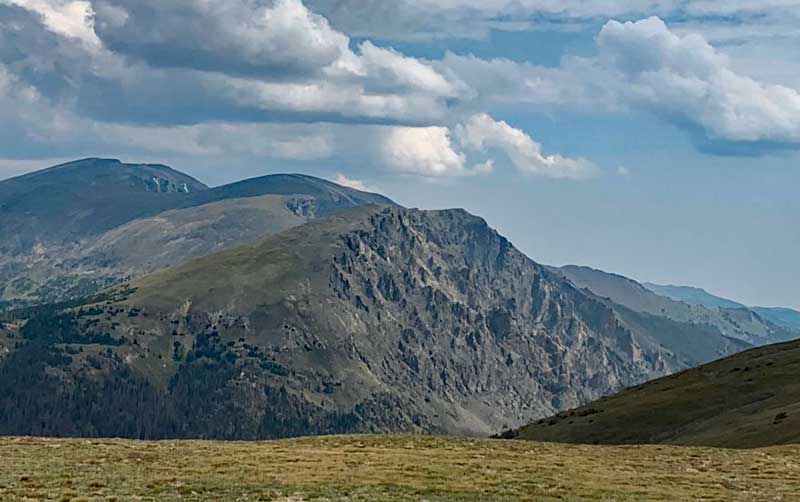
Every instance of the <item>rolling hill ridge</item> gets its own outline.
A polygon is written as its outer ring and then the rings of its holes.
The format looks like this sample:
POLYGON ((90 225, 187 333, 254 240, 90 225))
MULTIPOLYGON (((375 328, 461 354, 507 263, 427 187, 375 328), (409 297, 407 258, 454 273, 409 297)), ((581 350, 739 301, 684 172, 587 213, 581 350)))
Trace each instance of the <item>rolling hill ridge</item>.
POLYGON ((537 422, 508 435, 522 439, 576 443, 605 444, 671 444, 747 448, 800 443, 800 340, 750 350, 703 366, 627 389, 617 394, 537 422))

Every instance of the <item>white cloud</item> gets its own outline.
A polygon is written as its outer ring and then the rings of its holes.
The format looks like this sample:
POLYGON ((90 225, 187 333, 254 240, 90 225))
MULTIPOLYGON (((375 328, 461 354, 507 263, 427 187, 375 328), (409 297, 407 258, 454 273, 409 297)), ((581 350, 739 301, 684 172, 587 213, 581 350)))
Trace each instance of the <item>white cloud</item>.
POLYGON ((405 173, 412 173, 430 177, 486 175, 494 171, 498 164, 498 159, 492 156, 500 152, 511 165, 524 174, 553 178, 580 179, 591 177, 596 171, 596 167, 588 160, 565 157, 558 154, 544 155, 539 144, 523 131, 512 127, 508 124, 481 113, 473 115, 453 128, 443 127, 397 127, 385 128, 381 143, 382 163, 392 170, 405 173))
MULTIPOLYGON (((605 85, 604 78, 597 78, 605 70, 590 59, 570 57, 563 59, 559 67, 547 67, 500 58, 486 60, 470 55, 458 55, 448 51, 441 61, 436 61, 436 68, 458 82, 471 93, 469 101, 489 104, 496 103, 523 103, 543 105, 556 104, 607 106, 613 99, 613 95, 605 85)), ((465 90, 462 95, 469 95, 465 90)))
POLYGON ((618 166, 616 169, 616 174, 620 176, 630 176, 632 173, 630 169, 624 166, 618 166))
POLYGON ((484 152, 490 149, 496 149, 504 153, 515 167, 522 173, 553 178, 584 179, 593 175, 597 168, 590 162, 584 159, 564 157, 558 154, 546 155, 542 153, 541 145, 523 131, 513 127, 503 121, 497 121, 486 114, 475 114, 466 123, 459 125, 456 129, 456 135, 462 147, 473 149, 484 152))
POLYGON ((264 82, 226 77, 220 78, 212 77, 207 80, 218 91, 218 95, 241 107, 267 111, 271 110, 304 113, 329 114, 325 120, 336 120, 336 116, 380 122, 427 122, 439 120, 446 115, 447 107, 445 100, 438 96, 422 92, 367 92, 359 82, 340 81, 323 79, 297 83, 288 83, 264 82))
MULTIPOLYGON (((74 108, 76 113, 107 121, 157 123, 167 126, 208 121, 259 121, 361 121, 383 123, 429 124, 441 121, 462 88, 434 68, 429 62, 404 55, 397 51, 362 42, 356 51, 350 50, 350 37, 331 28, 326 19, 310 11, 300 0, 208 2, 182 2, 178 0, 97 0, 71 3, 63 0, 13 0, 15 6, 37 14, 33 17, 14 12, 2 12, 18 19, 0 26, 0 57, 14 58, 14 72, 48 96, 74 108), (40 36, 44 25, 59 36, 40 36)), ((11 5, 9 0, 0 0, 0 5, 11 5)))
POLYGON ((96 48, 100 46, 100 42, 94 31, 94 12, 90 2, 85 0, 76 1, 64 0, 0 0, 0 4, 15 5, 26 8, 42 16, 45 26, 54 32, 65 36, 79 39, 88 46, 96 48))
POLYGON ((680 36, 670 31, 662 20, 652 17, 641 21, 621 23, 614 21, 607 23, 597 37, 601 57, 618 71, 620 91, 629 102, 702 128, 710 139, 740 142, 756 142, 760 141, 792 143, 800 142, 800 93, 795 89, 784 86, 767 84, 733 71, 727 58, 719 53, 700 35, 692 34, 680 36))
POLYGON ((301 0, 274 0, 268 3, 247 1, 229 1, 223 2, 201 1, 189 2, 174 0, 94 0, 97 33, 110 49, 142 60, 154 66, 190 68, 274 79, 316 74, 348 52, 348 37, 330 27, 326 19, 308 10, 301 0))
POLYGON ((5 125, 0 134, 0 145, 9 156, 24 156, 32 151, 44 150, 48 157, 76 155, 82 156, 105 152, 115 155, 145 153, 149 156, 223 158, 227 157, 285 159, 295 161, 322 160, 430 178, 489 174, 502 163, 491 156, 497 150, 522 171, 533 174, 554 177, 578 178, 589 163, 556 155, 542 155, 538 144, 523 132, 483 115, 475 115, 467 123, 456 126, 394 126, 324 123, 294 124, 209 121, 187 125, 138 125, 96 120, 79 115, 69 108, 53 102, 0 65, 0 123, 5 125))
POLYGON ((356 189, 357 190, 366 191, 366 186, 363 181, 354 179, 350 179, 341 173, 337 173, 335 180, 336 183, 340 185, 356 189))
POLYGON ((384 161, 389 168, 399 172, 429 176, 443 176, 462 175, 470 173, 465 166, 466 159, 464 154, 453 149, 449 128, 443 127, 393 127, 387 129, 382 145, 382 152, 384 161))
POLYGON ((51 104, 35 87, 22 81, 5 66, 0 63, 0 149, 5 155, 24 156, 28 149, 44 149, 49 156, 52 145, 58 145, 66 138, 76 133, 75 129, 74 116, 62 107, 51 104))
POLYGON ((349 178, 345 175, 341 173, 337 173, 334 182, 340 185, 362 191, 367 192, 379 193, 382 191, 377 187, 369 184, 361 180, 349 178))
MULTIPOLYGON (((471 56, 448 54, 436 65, 439 70, 474 90, 468 105, 477 110, 499 104, 558 105, 596 112, 623 111, 630 108, 648 111, 691 131, 700 147, 714 146, 722 152, 735 151, 736 144, 745 147, 748 153, 757 153, 777 147, 796 147, 800 142, 800 93, 797 86, 772 84, 743 73, 744 67, 714 47, 698 33, 672 31, 656 16, 636 22, 607 22, 597 37, 598 56, 593 58, 565 57, 557 68, 545 67, 501 59, 484 60, 471 56)), ((784 82, 800 82, 795 74, 784 82)), ((759 54, 763 60, 764 46, 759 54)))
POLYGON ((97 8, 97 24, 100 37, 112 50, 143 60, 152 66, 212 72, 217 75, 198 75, 198 79, 211 83, 238 103, 259 108, 321 113, 340 113, 348 117, 394 120, 420 120, 442 115, 446 107, 445 99, 455 97, 459 91, 456 86, 425 61, 406 56, 393 49, 378 47, 367 41, 361 43, 356 52, 350 49, 350 37, 330 27, 327 19, 309 10, 301 0, 273 0, 267 3, 246 1, 216 2, 198 2, 176 6, 176 0, 95 0, 97 8))
POLYGON ((339 61, 330 71, 330 76, 337 76, 341 74, 355 76, 364 80, 371 89, 376 90, 392 91, 403 90, 428 93, 435 96, 451 97, 458 94, 457 86, 435 70, 432 66, 420 60, 406 56, 391 48, 378 47, 368 41, 360 43, 358 55, 351 53, 339 61))
MULTIPOLYGON (((589 160, 542 152, 542 146, 524 131, 481 112, 497 105, 563 106, 598 112, 629 107, 651 111, 713 141, 785 147, 800 145, 800 92, 792 85, 775 85, 751 76, 699 34, 671 29, 656 17, 634 22, 607 22, 597 37, 598 57, 564 57, 559 67, 547 67, 497 58, 489 60, 449 53, 436 62, 410 57, 394 49, 364 41, 351 50, 351 39, 299 0, 283 0, 181 3, 177 0, 0 0, 0 5, 24 6, 29 16, 0 26, 6 61, 0 60, 2 145, 17 156, 23 145, 47 146, 46 156, 59 156, 57 144, 77 145, 91 142, 77 131, 97 131, 98 143, 190 155, 242 154, 307 160, 344 156, 340 128, 291 138, 267 123, 329 122, 384 125, 359 129, 375 140, 374 146, 352 145, 350 154, 394 171, 429 176, 460 176, 486 173, 511 163, 520 172, 556 178, 583 178, 595 170, 589 160)), ((554 1, 486 2, 452 0, 425 8, 487 12, 497 8, 549 12, 566 17, 632 11, 624 2, 562 4, 554 1)), ((741 2, 736 8, 709 1, 691 12, 754 11, 741 2)), ((788 9, 791 3, 775 0, 775 8, 788 9)), ((669 11, 670 1, 657 4, 669 11)))

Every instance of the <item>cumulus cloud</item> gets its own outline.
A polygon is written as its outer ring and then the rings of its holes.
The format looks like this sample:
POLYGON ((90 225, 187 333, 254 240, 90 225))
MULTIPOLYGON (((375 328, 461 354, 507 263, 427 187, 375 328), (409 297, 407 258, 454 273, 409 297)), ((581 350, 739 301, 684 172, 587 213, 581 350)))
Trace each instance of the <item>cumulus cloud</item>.
POLYGON ((456 135, 462 147, 482 151, 496 149, 504 153, 515 167, 522 173, 553 178, 584 179, 592 176, 596 172, 596 167, 586 159, 564 157, 558 154, 544 155, 540 144, 523 131, 513 127, 503 121, 497 121, 486 114, 475 114, 466 123, 459 125, 456 129, 456 135))
POLYGON ((427 62, 406 56, 389 48, 378 47, 367 41, 360 43, 356 51, 351 50, 348 36, 331 28, 326 19, 307 8, 301 0, 274 0, 266 3, 246 1, 216 2, 189 2, 174 0, 95 0, 95 26, 101 40, 113 51, 156 67, 185 69, 221 74, 215 77, 197 75, 220 85, 225 95, 232 95, 249 105, 302 111, 345 112, 348 117, 358 117, 361 113, 373 119, 386 115, 387 120, 413 120, 423 115, 430 118, 431 110, 442 111, 445 106, 444 99, 456 96, 458 89, 427 62))
POLYGON ((559 67, 548 67, 501 58, 482 59, 472 55, 463 55, 447 52, 443 58, 435 63, 438 70, 447 75, 466 89, 463 94, 473 93, 469 96, 471 102, 480 102, 488 104, 522 103, 548 105, 553 104, 562 104, 603 106, 612 102, 614 97, 605 84, 605 78, 600 78, 605 70, 594 61, 589 59, 572 57, 564 58, 559 67))
POLYGON ((649 111, 690 131, 700 148, 719 153, 759 153, 775 148, 796 147, 800 141, 800 93, 795 86, 771 84, 743 73, 727 56, 716 49, 701 34, 674 32, 657 16, 633 22, 610 21, 603 26, 596 39, 597 57, 565 57, 558 67, 545 67, 501 59, 486 60, 449 53, 436 65, 440 71, 463 83, 473 92, 471 104, 479 106, 514 103, 576 107, 603 112, 632 108, 649 111))
POLYGON ((212 121, 328 121, 420 124, 438 121, 447 114, 449 103, 461 90, 427 62, 363 41, 354 52, 349 37, 331 28, 323 17, 312 12, 299 0, 200 2, 140 0, 95 0, 91 3, 51 0, 0 0, 0 62, 47 97, 73 107, 76 113, 103 121, 153 123, 167 126, 212 121), (96 39, 96 44, 87 44, 86 30, 96 39))
POLYGON ((369 184, 361 180, 355 179, 350 178, 345 175, 341 173, 337 173, 334 182, 340 185, 362 191, 376 193, 381 191, 379 188, 369 184))
POLYGON ((53 32, 80 40, 90 47, 98 47, 100 42, 94 30, 94 15, 90 1, 86 0, 0 0, 0 4, 15 5, 31 10, 41 16, 45 26, 53 32))
POLYGON ((546 155, 542 153, 541 145, 525 132, 502 121, 497 121, 487 114, 479 113, 452 127, 400 127, 388 128, 382 136, 380 154, 384 165, 398 172, 419 174, 428 177, 487 175, 501 165, 511 165, 518 171, 528 175, 566 179, 583 179, 591 177, 598 170, 589 160, 566 157, 558 154, 546 155), (497 158, 498 152, 503 157, 497 158))
MULTIPOLYGON (((521 104, 570 107, 603 112, 632 108, 650 111, 689 130, 708 144, 744 145, 757 150, 800 146, 800 92, 790 85, 775 85, 749 75, 699 34, 671 29, 658 17, 632 22, 609 21, 598 33, 596 56, 566 57, 554 68, 497 58, 488 60, 449 52, 433 62, 364 40, 357 44, 327 21, 325 1, 311 2, 312 10, 300 0, 239 0, 228 2, 163 0, 0 0, 0 140, 7 156, 19 156, 26 148, 51 157, 62 155, 61 142, 75 149, 90 142, 80 131, 97 131, 99 145, 120 145, 126 141, 132 147, 191 155, 217 155, 227 152, 306 160, 345 156, 339 144, 351 145, 351 154, 396 172, 434 177, 484 174, 510 164, 521 172, 556 178, 585 178, 596 169, 588 160, 547 153, 528 133, 483 113, 496 107, 521 104), (359 127, 375 145, 350 144, 339 131, 359 127), (305 142, 296 141, 268 125, 289 123, 301 128, 305 142), (322 134, 302 124, 339 123, 322 134)), ((451 0, 444 2, 415 3, 436 12, 449 9, 464 13, 523 10, 549 12, 566 17, 632 11, 624 2, 611 1, 601 10, 596 4, 540 1, 490 2, 451 0)), ((724 7, 710 0, 706 8, 694 3, 694 12, 707 13, 724 7)), ((372 1, 364 0, 364 9, 378 8, 372 1)), ((341 10, 356 4, 340 2, 341 10)))
POLYGON ((336 61, 348 51, 348 37, 331 28, 325 18, 308 10, 300 0, 276 0, 270 5, 263 5, 259 2, 232 1, 228 2, 189 2, 178 0, 95 0, 95 26, 98 35, 111 50, 131 57, 138 58, 154 66, 183 67, 273 79, 313 75, 336 61))
POLYGON ((0 150, 5 158, 24 158, 32 150, 43 156, 54 156, 54 152, 73 132, 71 120, 72 115, 61 107, 53 105, 33 86, 21 80, 5 66, 0 63, 0 150))
POLYGON ((443 97, 421 92, 393 93, 367 92, 362 84, 353 82, 331 81, 323 79, 302 83, 290 83, 256 82, 233 78, 206 78, 206 83, 217 90, 217 96, 223 98, 233 105, 253 111, 265 112, 272 111, 298 113, 296 120, 304 120, 303 113, 312 120, 337 121, 341 122, 352 121, 383 123, 415 123, 437 121, 445 117, 448 107, 443 97))
POLYGON ((464 154, 455 150, 452 143, 449 129, 445 127, 395 127, 387 130, 382 142, 381 152, 387 166, 391 169, 399 172, 429 176, 443 176, 462 175, 470 173, 465 167, 466 159, 464 154))
MULTIPOLYGON (((475 119, 454 128, 443 126, 395 126, 360 124, 317 123, 299 124, 212 122, 188 125, 142 125, 95 121, 51 104, 32 88, 17 80, 0 66, 0 122, 11 127, 0 128, 0 145, 7 156, 24 158, 31 150, 44 152, 48 158, 63 158, 88 152, 92 154, 136 155, 213 159, 245 158, 301 161, 322 160, 335 164, 356 165, 360 168, 430 178, 458 177, 490 174, 498 162, 486 148, 502 145, 496 136, 484 136, 482 145, 453 139, 465 131, 474 127, 475 119)), ((556 171, 565 167, 567 159, 557 156, 533 156, 537 162, 557 161, 546 170, 536 170, 524 165, 526 172, 538 175, 561 177, 556 171)), ((375 191, 375 188, 344 177, 336 181, 360 189, 375 191)), ((539 145, 530 142, 525 150, 524 132, 507 128, 524 136, 519 148, 522 155, 532 153, 539 145)), ((507 150, 514 164, 522 161, 507 150)))
POLYGON ((620 92, 631 103, 654 111, 680 123, 691 125, 702 130, 709 139, 736 142, 800 143, 800 92, 796 89, 779 85, 770 85, 733 71, 727 58, 714 49, 702 36, 695 34, 680 36, 672 32, 660 18, 652 17, 641 21, 621 23, 613 20, 604 26, 597 39, 600 55, 617 72, 620 92))
POLYGON ((727 154, 760 154, 776 148, 795 148, 800 146, 800 93, 796 86, 772 84, 749 75, 698 33, 672 31, 660 18, 653 17, 633 22, 608 21, 596 37, 597 57, 564 57, 558 67, 545 67, 503 59, 483 60, 477 57, 448 54, 436 64, 439 70, 466 85, 474 93, 469 104, 479 109, 499 104, 520 104, 576 107, 597 112, 622 112, 628 109, 648 111, 689 131, 699 148, 709 152, 727 154))
POLYGON ((430 65, 417 59, 408 57, 393 49, 378 47, 367 40, 359 45, 359 55, 350 54, 343 58, 338 65, 331 70, 331 75, 343 74, 365 79, 371 91, 385 92, 420 91, 436 96, 451 97, 455 96, 459 93, 458 84, 449 80, 430 65))

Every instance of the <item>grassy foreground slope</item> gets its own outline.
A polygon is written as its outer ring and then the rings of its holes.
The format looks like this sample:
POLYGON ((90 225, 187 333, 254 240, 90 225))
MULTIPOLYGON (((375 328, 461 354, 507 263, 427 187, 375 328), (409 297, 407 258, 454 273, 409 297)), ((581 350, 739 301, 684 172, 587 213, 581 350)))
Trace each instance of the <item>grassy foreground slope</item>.
POLYGON ((141 442, 121 440, 79 440, 12 438, 0 439, 0 500, 82 500, 214 500, 302 502, 316 500, 380 501, 385 500, 471 501, 534 500, 793 500, 800 488, 800 447, 784 447, 756 450, 724 450, 705 448, 653 446, 621 447, 594 446, 416 436, 335 436, 255 443, 225 442, 141 442))
POLYGON ((637 386, 571 411, 529 425, 516 432, 519 437, 525 439, 574 443, 626 444, 646 444, 663 443, 725 447, 757 447, 781 444, 800 444, 800 340, 749 350, 709 364, 637 386))

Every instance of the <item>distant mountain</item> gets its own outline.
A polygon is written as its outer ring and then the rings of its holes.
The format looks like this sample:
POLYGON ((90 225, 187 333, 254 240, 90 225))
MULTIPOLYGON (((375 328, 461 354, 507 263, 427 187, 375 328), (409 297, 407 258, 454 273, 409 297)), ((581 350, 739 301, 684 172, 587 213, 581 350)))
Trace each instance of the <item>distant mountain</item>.
POLYGON ((575 266, 566 266, 551 269, 563 275, 579 288, 586 288, 598 296, 607 298, 634 311, 659 316, 663 316, 676 321, 705 326, 727 336, 743 340, 754 345, 763 345, 800 337, 800 332, 772 322, 744 306, 728 308, 716 306, 704 306, 658 294, 637 282, 622 276, 587 267, 575 266))
POLYGON ((124 164, 117 160, 91 158, 60 165, 0 182, 0 232, 4 237, 0 242, 0 254, 9 255, 29 252, 49 245, 75 242, 86 236, 99 234, 133 219, 154 214, 178 206, 193 193, 207 189, 206 185, 189 176, 162 165, 140 164, 124 164))
POLYGON ((360 191, 349 187, 345 187, 329 181, 311 176, 299 174, 274 174, 240 181, 214 188, 207 191, 195 193, 184 202, 182 206, 196 206, 213 202, 232 199, 256 197, 268 194, 288 196, 303 195, 313 200, 313 204, 304 209, 308 217, 324 216, 343 209, 351 208, 366 204, 396 205, 393 201, 382 195, 360 191))
MULTIPOLYGON (((0 328, 0 434, 231 438, 245 439, 341 432, 410 432, 486 434, 579 405, 622 388, 750 347, 711 328, 634 311, 575 287, 569 281, 528 259, 482 220, 461 210, 423 211, 372 205, 339 212, 286 230, 258 243, 243 245, 150 274, 110 290, 85 305, 47 307, 7 314, 0 328)), ((183 221, 180 212, 167 221, 183 221)))
POLYGON ((628 389, 615 395, 534 423, 506 436, 541 441, 604 444, 650 444, 659 443, 744 448, 800 443, 800 340, 747 351, 710 364, 628 389))
POLYGON ((763 317, 778 325, 795 330, 800 330, 800 312, 792 309, 784 308, 753 307, 752 310, 753 310, 763 317))
POLYGON ((666 285, 660 285, 649 283, 644 283, 644 286, 658 294, 664 296, 693 305, 699 305, 709 307, 734 308, 749 308, 744 305, 737 302, 716 296, 709 293, 705 290, 697 287, 666 285))
POLYGON ((91 294, 119 281, 242 243, 256 241, 274 233, 336 211, 371 203, 393 205, 392 201, 380 195, 362 192, 310 176, 290 174, 269 175, 211 189, 188 176, 161 165, 134 165, 106 159, 84 159, 0 182, 0 231, 11 237, 0 242, 0 305, 14 306, 61 301, 91 294))
POLYGON ((746 309, 754 312, 766 320, 778 326, 797 331, 796 337, 800 337, 800 312, 787 308, 749 307, 734 301, 712 295, 704 290, 699 288, 684 286, 665 286, 648 283, 644 283, 645 287, 660 295, 666 296, 689 304, 732 309, 746 309))

